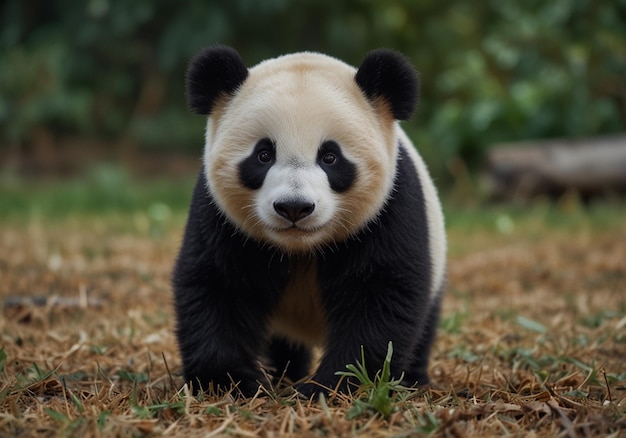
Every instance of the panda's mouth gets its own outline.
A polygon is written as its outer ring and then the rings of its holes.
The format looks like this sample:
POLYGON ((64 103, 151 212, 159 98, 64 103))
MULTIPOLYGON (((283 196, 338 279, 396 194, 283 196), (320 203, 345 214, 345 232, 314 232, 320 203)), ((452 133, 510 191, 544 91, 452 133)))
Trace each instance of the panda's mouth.
POLYGON ((306 227, 299 226, 295 223, 283 228, 275 228, 274 231, 283 234, 296 234, 294 235, 303 234, 313 234, 318 232, 322 230, 322 227, 306 227))
POLYGON ((306 228, 300 227, 295 224, 293 224, 290 226, 282 229, 281 232, 292 233, 309 233, 314 232, 317 230, 306 228))
POLYGON ((321 226, 312 226, 308 223, 306 227, 298 224, 292 224, 288 226, 286 224, 281 227, 273 226, 266 229, 265 237, 276 244, 279 247, 289 252, 293 252, 310 251, 315 249, 328 240, 329 231, 327 222, 321 226))

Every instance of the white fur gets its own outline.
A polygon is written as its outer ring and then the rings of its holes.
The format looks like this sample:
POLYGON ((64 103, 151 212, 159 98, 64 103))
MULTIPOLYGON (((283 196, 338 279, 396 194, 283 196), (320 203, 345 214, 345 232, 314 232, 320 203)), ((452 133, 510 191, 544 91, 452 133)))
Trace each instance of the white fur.
POLYGON ((314 233, 318 232, 331 221, 339 203, 338 196, 330 189, 325 172, 318 166, 309 162, 300 162, 296 157, 294 162, 288 159, 280 159, 269 171, 263 185, 258 191, 255 205, 256 215, 269 229, 273 229, 278 234, 283 233, 293 227, 292 222, 279 215, 274 208, 274 203, 298 200, 313 203, 315 207, 313 213, 302 220, 298 221, 296 225, 298 229, 314 233))

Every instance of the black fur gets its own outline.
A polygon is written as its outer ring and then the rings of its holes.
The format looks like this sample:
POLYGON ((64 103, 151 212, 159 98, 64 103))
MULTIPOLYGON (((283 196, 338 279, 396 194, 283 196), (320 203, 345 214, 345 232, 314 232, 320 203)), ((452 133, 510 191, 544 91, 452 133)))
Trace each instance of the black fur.
POLYGON ((309 374, 311 365, 312 358, 311 349, 302 344, 294 343, 279 337, 274 337, 271 342, 268 351, 268 355, 271 359, 271 365, 279 378, 282 377, 282 372, 293 383, 304 378, 309 374))
POLYGON ((193 385, 194 391, 208 389, 210 383, 228 388, 232 382, 237 383, 240 390, 247 395, 253 395, 264 378, 257 364, 268 336, 265 320, 276 305, 281 292, 287 284, 287 266, 273 250, 264 245, 258 245, 236 232, 232 225, 220 214, 207 191, 206 178, 201 170, 193 195, 183 242, 176 264, 173 276, 177 322, 177 336, 183 363, 185 379, 193 385))
POLYGON ((269 170, 274 163, 276 158, 275 153, 275 146, 269 138, 262 138, 256 145, 250 155, 239 163, 239 178, 244 186, 252 190, 259 189, 262 185, 266 175, 269 170), (261 160, 259 155, 264 152, 269 161, 265 161, 261 160))
POLYGON ((344 156, 339 145, 333 141, 326 141, 321 146, 318 152, 317 163, 327 175, 331 189, 339 193, 347 191, 352 185, 356 178, 356 166, 344 156), (335 161, 331 164, 325 163, 324 158, 327 154, 331 154, 335 157, 335 161))
POLYGON ((376 49, 367 53, 355 76, 355 80, 368 99, 372 101, 380 97, 384 98, 390 106, 396 120, 406 120, 410 118, 415 109, 419 95, 419 76, 406 57, 398 52, 387 49, 376 49))
MULTIPOLYGON (((382 365, 388 342, 393 341, 392 375, 398 377, 404 372, 407 383, 426 383, 428 354, 435 330, 438 308, 429 302, 431 278, 427 224, 422 189, 414 167, 406 151, 401 147, 394 192, 380 217, 355 237, 325 249, 324 253, 316 256, 321 299, 327 322, 327 342, 324 355, 312 379, 332 389, 339 380, 335 373, 360 359, 360 346, 364 344, 367 366, 373 370, 382 365)), ((252 395, 265 380, 256 362, 267 355, 279 374, 288 362, 287 376, 293 380, 303 377, 308 370, 311 358, 309 349, 301 345, 293 345, 281 339, 270 339, 266 323, 287 284, 290 258, 262 242, 256 242, 238 233, 218 211, 207 191, 205 177, 202 171, 194 192, 184 239, 173 275, 178 338, 186 380, 193 383, 195 390, 208 388, 211 383, 227 387, 233 380, 245 395, 252 395)), ((306 395, 320 389, 309 384, 297 387, 306 395)))
POLYGON ((238 88, 248 78, 248 70, 237 51, 229 47, 217 45, 202 50, 192 58, 187 71, 186 80, 186 88, 188 105, 191 110, 197 114, 210 115, 218 98, 222 95, 233 95, 238 88))

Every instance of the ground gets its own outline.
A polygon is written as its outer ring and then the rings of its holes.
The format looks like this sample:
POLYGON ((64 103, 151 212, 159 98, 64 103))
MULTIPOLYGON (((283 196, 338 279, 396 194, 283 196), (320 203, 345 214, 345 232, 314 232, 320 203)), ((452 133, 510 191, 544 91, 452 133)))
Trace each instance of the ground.
MULTIPOLYGON (((236 394, 191 396, 183 385, 173 329, 172 297, 169 278, 183 229, 184 215, 157 203, 140 211, 47 217, 32 212, 0 221, 0 298, 3 304, 0 331, 0 436, 279 436, 293 434, 305 436, 493 436, 626 436, 626 229, 623 206, 587 211, 577 204, 573 213, 565 206, 472 213, 457 209, 447 210, 450 245, 448 284, 439 334, 431 359, 432 388, 401 392, 393 396, 393 412, 387 417, 356 402, 360 395, 308 401, 268 388, 251 399, 240 399, 236 394)), ((373 372, 382 365, 367 364, 373 372)))

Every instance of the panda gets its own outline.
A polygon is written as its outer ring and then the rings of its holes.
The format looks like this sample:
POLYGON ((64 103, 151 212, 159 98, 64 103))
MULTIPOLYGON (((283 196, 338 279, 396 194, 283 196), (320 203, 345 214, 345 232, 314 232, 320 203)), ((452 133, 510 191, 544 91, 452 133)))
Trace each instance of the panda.
POLYGON ((221 45, 204 48, 190 62, 185 79, 189 109, 208 118, 202 167, 194 190, 182 243, 173 272, 174 304, 177 322, 176 329, 184 376, 195 392, 235 385, 243 396, 252 396, 272 378, 290 382, 304 397, 328 391, 350 392, 350 380, 341 378, 335 373, 360 360, 362 347, 367 367, 382 366, 390 340, 393 344, 392 375, 408 385, 428 384, 428 358, 438 322, 445 273, 446 243, 443 215, 437 193, 424 163, 397 121, 411 117, 418 97, 419 81, 417 73, 405 57, 394 50, 379 49, 368 52, 358 69, 320 53, 302 52, 269 59, 248 70, 237 51, 221 45), (322 347, 315 361, 314 347, 322 347))

